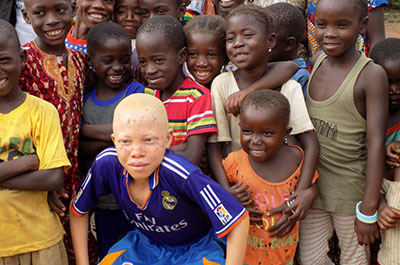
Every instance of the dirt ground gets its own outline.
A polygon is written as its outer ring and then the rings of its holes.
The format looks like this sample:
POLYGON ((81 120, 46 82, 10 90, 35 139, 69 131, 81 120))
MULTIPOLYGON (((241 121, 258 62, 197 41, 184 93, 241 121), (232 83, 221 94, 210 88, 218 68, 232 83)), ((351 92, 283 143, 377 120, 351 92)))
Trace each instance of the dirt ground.
POLYGON ((396 38, 400 38, 400 10, 392 9, 388 9, 386 10, 385 11, 385 15, 386 19, 385 24, 386 38, 392 37, 396 38))

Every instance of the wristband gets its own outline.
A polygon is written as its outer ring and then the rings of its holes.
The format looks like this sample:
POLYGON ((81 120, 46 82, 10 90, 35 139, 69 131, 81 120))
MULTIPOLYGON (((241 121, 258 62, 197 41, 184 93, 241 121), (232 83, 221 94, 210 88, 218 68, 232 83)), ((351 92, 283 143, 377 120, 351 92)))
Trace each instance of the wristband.
POLYGON ((356 218, 360 221, 367 224, 373 224, 377 222, 378 216, 378 212, 376 211, 374 215, 370 216, 365 215, 360 212, 361 203, 363 202, 359 201, 356 206, 355 212, 356 214, 356 218))

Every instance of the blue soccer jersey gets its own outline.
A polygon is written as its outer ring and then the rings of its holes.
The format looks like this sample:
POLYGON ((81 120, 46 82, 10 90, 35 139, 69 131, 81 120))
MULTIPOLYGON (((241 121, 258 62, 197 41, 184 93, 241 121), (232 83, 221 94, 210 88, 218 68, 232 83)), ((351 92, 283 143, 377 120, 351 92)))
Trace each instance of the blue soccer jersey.
POLYGON ((167 150, 160 166, 149 178, 150 193, 143 205, 138 205, 130 198, 128 185, 132 179, 123 166, 119 163, 115 147, 110 147, 98 155, 86 178, 77 190, 72 205, 73 212, 80 217, 96 205, 98 197, 104 194, 113 193, 116 201, 129 220, 140 231, 152 240, 161 244, 174 245, 182 245, 197 241, 208 233, 212 225, 218 237, 223 237, 248 214, 241 204, 219 185, 201 172, 199 168, 190 163, 187 159, 171 151, 167 150))

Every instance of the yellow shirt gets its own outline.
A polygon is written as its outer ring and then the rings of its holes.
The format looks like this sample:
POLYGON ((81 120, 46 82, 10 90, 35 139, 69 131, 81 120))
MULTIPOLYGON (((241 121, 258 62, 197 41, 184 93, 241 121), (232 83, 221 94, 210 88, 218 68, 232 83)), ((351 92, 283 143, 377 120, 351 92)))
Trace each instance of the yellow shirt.
MULTIPOLYGON (((70 166, 64 147, 57 110, 50 103, 26 93, 26 99, 21 105, 9 113, 0 115, 0 162, 12 160, 24 155, 36 153, 40 161, 39 170, 70 166)), ((56 214, 50 210, 47 201, 47 191, 28 191, 4 189, 0 188, 0 258, 40 250, 54 245, 62 240, 64 232, 61 224, 56 214)))

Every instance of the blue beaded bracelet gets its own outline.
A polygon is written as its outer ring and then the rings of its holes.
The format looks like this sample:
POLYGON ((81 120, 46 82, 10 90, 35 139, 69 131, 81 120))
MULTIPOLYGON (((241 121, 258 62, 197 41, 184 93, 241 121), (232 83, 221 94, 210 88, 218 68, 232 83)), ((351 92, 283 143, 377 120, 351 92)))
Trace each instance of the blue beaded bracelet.
POLYGON ((376 210, 376 213, 374 215, 370 216, 365 215, 360 212, 361 203, 363 202, 359 201, 356 206, 356 208, 355 210, 357 219, 362 222, 368 224, 372 224, 377 222, 378 217, 378 213, 376 210))

